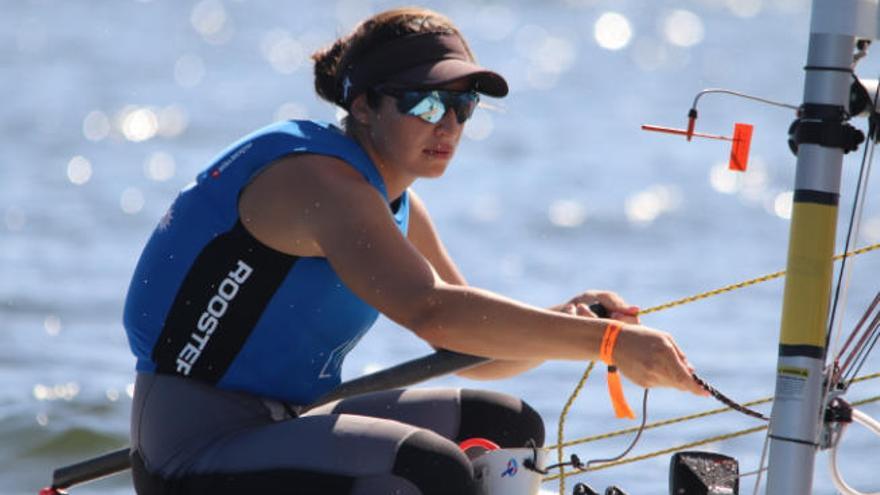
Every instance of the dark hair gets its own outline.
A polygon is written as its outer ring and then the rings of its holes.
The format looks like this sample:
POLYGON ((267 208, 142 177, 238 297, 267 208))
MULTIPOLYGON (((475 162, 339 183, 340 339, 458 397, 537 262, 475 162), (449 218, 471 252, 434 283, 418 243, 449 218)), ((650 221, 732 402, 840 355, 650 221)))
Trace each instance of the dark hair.
MULTIPOLYGON (((416 33, 451 33, 457 35, 463 42, 471 61, 475 58, 460 32, 446 16, 425 8, 415 7, 404 7, 381 12, 361 22, 348 34, 339 38, 331 45, 314 52, 311 57, 314 62, 315 88, 318 95, 325 100, 337 105, 343 106, 341 75, 346 69, 378 45, 403 36, 416 33)), ((378 104, 379 97, 375 92, 367 91, 368 103, 375 108, 378 104)))

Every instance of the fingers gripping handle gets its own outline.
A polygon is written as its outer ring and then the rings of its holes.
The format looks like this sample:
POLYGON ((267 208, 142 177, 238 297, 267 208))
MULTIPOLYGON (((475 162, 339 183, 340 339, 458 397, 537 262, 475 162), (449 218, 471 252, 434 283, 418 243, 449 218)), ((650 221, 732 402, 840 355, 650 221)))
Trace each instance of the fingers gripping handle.
POLYGON ((606 307, 601 304, 597 302, 589 305, 589 309, 600 318, 608 318, 610 315, 606 307))

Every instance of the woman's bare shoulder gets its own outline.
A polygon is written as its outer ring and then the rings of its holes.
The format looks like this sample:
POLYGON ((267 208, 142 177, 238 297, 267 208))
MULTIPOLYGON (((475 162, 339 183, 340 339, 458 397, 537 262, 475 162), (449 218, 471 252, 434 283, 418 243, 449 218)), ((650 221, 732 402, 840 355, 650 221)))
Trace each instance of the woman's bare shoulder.
POLYGON ((320 208, 323 200, 339 193, 333 189, 355 187, 367 184, 360 174, 343 160, 331 156, 312 154, 294 154, 278 159, 263 169, 242 191, 239 198, 239 212, 242 222, 248 231, 261 242, 276 250, 298 256, 322 256, 323 254, 309 233, 308 223, 315 208, 320 208))

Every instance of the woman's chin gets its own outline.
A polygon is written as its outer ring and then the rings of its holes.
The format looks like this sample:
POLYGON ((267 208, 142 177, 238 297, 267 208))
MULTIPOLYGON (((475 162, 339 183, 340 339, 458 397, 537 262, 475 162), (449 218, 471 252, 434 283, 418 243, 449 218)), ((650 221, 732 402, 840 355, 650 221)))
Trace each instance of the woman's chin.
POLYGON ((448 158, 439 159, 433 157, 426 160, 422 160, 418 167, 418 176, 426 178, 436 178, 442 176, 446 170, 450 162, 451 156, 448 158))
POLYGON ((432 163, 427 166, 422 168, 420 176, 424 178, 437 178, 442 176, 445 172, 447 168, 448 162, 444 162, 442 163, 432 163))

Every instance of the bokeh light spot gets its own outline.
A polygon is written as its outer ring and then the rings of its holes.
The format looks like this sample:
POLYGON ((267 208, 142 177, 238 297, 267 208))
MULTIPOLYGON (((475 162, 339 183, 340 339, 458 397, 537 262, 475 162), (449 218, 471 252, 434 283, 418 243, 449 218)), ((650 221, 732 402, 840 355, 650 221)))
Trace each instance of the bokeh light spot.
POLYGON ((793 205, 793 191, 786 191, 781 193, 780 193, 775 197, 773 209, 775 214, 779 217, 785 219, 790 219, 791 217, 793 205))
POLYGON ((171 105, 160 110, 158 114, 158 133, 162 136, 168 138, 173 138, 182 134, 186 129, 188 125, 188 117, 186 111, 178 105, 171 105))
POLYGON ((763 0, 726 0, 727 8, 735 15, 742 18, 748 18, 753 17, 759 14, 763 8, 763 0))
POLYGON ((39 384, 35 384, 32 390, 33 397, 40 401, 47 401, 60 400, 71 401, 79 394, 80 390, 79 384, 75 382, 69 382, 62 384, 49 385, 39 384))
POLYGON ((478 109, 467 122, 464 129, 465 136, 472 140, 479 141, 486 139, 491 135, 494 129, 494 121, 491 115, 488 111, 478 109))
POLYGON ((876 217, 868 218, 862 225, 860 230, 861 236, 864 240, 864 242, 874 244, 872 243, 880 242, 880 216, 876 217))
POLYGON ((718 163, 711 168, 709 174, 709 182, 713 189, 724 194, 733 194, 739 191, 740 186, 740 182, 739 178, 741 173, 728 170, 728 163, 718 163))
POLYGON ((232 24, 225 7, 221 1, 217 0, 202 0, 194 6, 190 16, 190 20, 193 27, 203 38, 206 41, 213 44, 222 44, 230 40, 233 33, 232 24))
POLYGON ((637 225, 643 225, 651 223, 662 214, 671 211, 675 210, 681 205, 681 194, 677 187, 657 184, 652 186, 645 190, 635 193, 627 198, 625 204, 625 214, 630 222, 637 225))
POLYGON ((267 33, 263 38, 261 45, 261 51, 264 57, 270 64, 274 70, 282 74, 290 74, 294 72, 303 65, 306 55, 303 46, 286 31, 282 30, 274 30, 267 33))
POLYGON ((664 35, 668 42, 674 45, 682 47, 690 47, 700 43, 703 39, 704 35, 704 29, 702 21, 696 14, 687 10, 680 9, 673 11, 665 17, 662 24, 662 28, 664 35))
POLYGON ((550 204, 548 212, 548 217, 552 224, 559 227, 572 228, 581 225, 585 220, 587 216, 585 207, 579 202, 572 200, 555 200, 550 204))
POLYGON ((144 167, 145 176, 150 179, 159 182, 166 181, 174 177, 175 171, 175 159, 169 154, 161 151, 153 153, 145 160, 144 167))
POLYGON ((47 315, 44 320, 44 330, 51 336, 57 336, 61 332, 62 326, 60 318, 56 315, 47 315))
POLYGON ((143 194, 138 188, 131 187, 125 189, 122 193, 120 199, 120 206, 123 212, 127 214, 137 214, 143 209, 145 202, 143 194))
POLYGON ((490 223, 499 219, 502 213, 502 206, 499 198, 494 195, 481 195, 475 197, 471 203, 472 207, 469 211, 469 216, 475 220, 482 223, 490 223))
POLYGON ((476 17, 477 27, 474 31, 485 39, 493 41, 499 41, 509 37, 512 33, 516 25, 516 16, 513 10, 505 5, 499 3, 484 6, 476 17))
POLYGON ((120 125, 121 131, 128 140, 135 142, 140 142, 148 140, 152 138, 157 134, 159 125, 158 118, 154 111, 148 108, 139 108, 130 106, 125 108, 121 114, 120 125))
POLYGON ((277 121, 296 120, 307 119, 309 114, 307 109, 301 104, 293 102, 286 102, 279 106, 274 115, 274 120, 277 121))
POLYGON ((92 175, 92 167, 90 162, 85 158, 79 155, 74 157, 68 162, 67 169, 67 177, 70 182, 77 185, 82 185, 88 182, 92 175))
POLYGON ((194 54, 184 54, 177 59, 174 68, 174 74, 175 82, 180 86, 186 88, 191 88, 200 84, 204 77, 206 72, 205 66, 202 58, 194 54))
POLYGON ((599 46, 605 49, 612 50, 618 50, 623 48, 629 44, 633 34, 631 25, 629 21, 624 15, 614 12, 604 12, 598 19, 594 25, 594 37, 599 46))
POLYGON ((97 110, 93 110, 84 118, 82 130, 85 138, 91 141, 100 141, 108 136, 111 128, 110 120, 105 113, 97 110))

